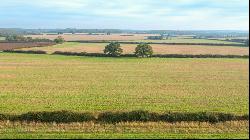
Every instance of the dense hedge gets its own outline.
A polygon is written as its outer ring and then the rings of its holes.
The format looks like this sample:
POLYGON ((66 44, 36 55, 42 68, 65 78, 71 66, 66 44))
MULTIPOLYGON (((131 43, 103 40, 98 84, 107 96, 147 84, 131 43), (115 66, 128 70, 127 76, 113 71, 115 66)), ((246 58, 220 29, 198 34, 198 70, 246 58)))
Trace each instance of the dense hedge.
MULTIPOLYGON (((194 55, 177 54, 156 54, 151 56, 151 57, 164 58, 249 58, 249 55, 214 55, 210 54, 194 55)), ((81 53, 75 52, 63 52, 57 51, 52 54, 56 55, 60 55, 77 56, 85 56, 102 57, 111 57, 111 56, 101 53, 93 53, 79 52, 81 53)), ((138 57, 134 54, 123 54, 119 57, 138 57)))
POLYGON ((204 54, 196 55, 180 54, 156 54, 151 57, 167 58, 249 58, 249 55, 225 55, 209 54, 204 54))
MULTIPOLYGON (((52 54, 54 55, 60 55, 75 56, 86 56, 101 57, 110 57, 112 56, 102 53, 93 53, 79 52, 65 52, 57 51, 52 54)), ((133 54, 123 54, 119 57, 137 57, 133 54)))
POLYGON ((229 121, 244 120, 249 120, 249 115, 238 116, 233 114, 219 113, 208 113, 204 112, 192 113, 161 113, 163 114, 144 111, 119 112, 106 112, 98 114, 96 118, 93 114, 87 113, 81 113, 66 111, 56 111, 54 112, 31 112, 19 115, 0 114, 0 120, 20 121, 37 122, 53 122, 62 123, 81 122, 85 122, 90 121, 110 123, 127 122, 133 122, 137 121, 142 122, 159 122, 157 121, 166 122, 178 122, 185 121, 190 122, 188 121, 208 122, 213 123, 229 121))
POLYGON ((24 50, 3 50, 3 52, 12 53, 20 53, 33 54, 47 54, 47 52, 46 51, 42 51, 38 50, 37 51, 33 50, 26 50, 28 51, 24 50))

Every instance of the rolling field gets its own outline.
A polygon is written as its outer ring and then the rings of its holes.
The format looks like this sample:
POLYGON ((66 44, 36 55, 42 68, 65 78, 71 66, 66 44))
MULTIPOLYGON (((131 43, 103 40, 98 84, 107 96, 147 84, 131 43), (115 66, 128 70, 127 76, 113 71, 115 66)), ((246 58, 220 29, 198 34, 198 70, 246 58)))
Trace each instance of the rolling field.
POLYGON ((147 37, 150 36, 160 36, 156 34, 133 34, 133 36, 123 36, 127 34, 121 34, 103 35, 99 35, 75 34, 76 35, 68 34, 65 34, 61 35, 29 35, 25 37, 40 38, 44 38, 53 40, 59 36, 61 36, 67 41, 120 41, 139 42, 147 42, 166 43, 202 43, 221 44, 239 44, 241 43, 218 40, 200 39, 195 39, 188 37, 181 37, 183 36, 177 37, 171 37, 170 39, 164 40, 148 40, 147 37))
POLYGON ((14 54, 1 53, 0 56, 0 100, 1 104, 0 109, 0 113, 24 113, 30 111, 50 111, 61 110, 84 111, 97 112, 108 111, 146 110, 159 112, 170 111, 190 112, 209 111, 248 114, 248 92, 249 86, 248 82, 249 68, 248 59, 172 59, 156 58, 148 59, 126 58, 98 58, 40 55, 14 54))
MULTIPOLYGON (((249 55, 249 47, 245 47, 217 46, 202 46, 178 45, 165 45, 153 44, 151 45, 154 51, 154 54, 194 54, 192 55, 199 54, 212 54, 231 55, 249 55)), ((45 51, 49 53, 52 53, 56 51, 69 52, 78 52, 99 53, 103 53, 104 48, 108 44, 104 43, 66 43, 58 45, 46 47, 30 48, 21 49, 24 50, 41 50, 45 51)), ((123 54, 133 54, 135 50, 136 44, 121 44, 123 50, 124 50, 123 54)))
MULTIPOLYGON (((156 112, 176 111, 177 112, 220 112, 236 114, 248 114, 249 107, 249 59, 180 59, 150 58, 146 59, 130 58, 108 58, 88 57, 45 55, 21 54, 16 54, 0 53, 0 113, 20 114, 32 111, 50 111, 67 110, 79 112, 85 112, 97 113, 107 111, 119 111, 146 110, 156 112)), ((100 124, 92 122, 64 124, 46 123, 33 123, 0 121, 0 138, 248 138, 249 126, 247 121, 235 121, 212 124, 208 123, 192 122, 167 123, 163 122, 133 122, 113 124, 100 124)))

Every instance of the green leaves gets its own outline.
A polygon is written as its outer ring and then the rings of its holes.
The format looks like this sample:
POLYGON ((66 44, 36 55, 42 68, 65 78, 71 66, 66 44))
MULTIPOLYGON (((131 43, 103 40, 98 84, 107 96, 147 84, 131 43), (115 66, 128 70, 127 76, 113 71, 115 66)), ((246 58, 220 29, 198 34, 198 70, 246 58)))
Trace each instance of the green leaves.
POLYGON ((116 57, 121 55, 123 51, 119 43, 115 42, 113 42, 111 43, 105 47, 104 52, 106 54, 110 56, 116 57))
POLYGON ((135 51, 135 55, 138 57, 143 57, 143 58, 147 57, 151 57, 153 55, 153 51, 152 47, 148 44, 140 44, 136 47, 135 51))

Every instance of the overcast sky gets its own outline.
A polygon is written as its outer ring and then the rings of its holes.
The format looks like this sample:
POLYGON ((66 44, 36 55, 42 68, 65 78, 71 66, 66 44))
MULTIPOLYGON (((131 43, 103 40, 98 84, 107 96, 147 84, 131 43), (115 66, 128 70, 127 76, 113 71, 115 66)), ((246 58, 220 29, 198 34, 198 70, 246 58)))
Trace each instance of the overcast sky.
POLYGON ((0 28, 77 28, 94 29, 98 28, 102 29, 106 28, 111 29, 154 29, 177 30, 249 30, 249 0, 0 0, 0 28))

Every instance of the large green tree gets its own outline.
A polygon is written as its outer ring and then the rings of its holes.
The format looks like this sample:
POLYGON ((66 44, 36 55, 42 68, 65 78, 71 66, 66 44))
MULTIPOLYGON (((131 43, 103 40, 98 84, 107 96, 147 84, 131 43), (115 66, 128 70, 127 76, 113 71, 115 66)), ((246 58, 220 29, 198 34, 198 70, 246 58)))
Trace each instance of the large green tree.
POLYGON ((138 57, 145 57, 143 58, 147 57, 151 57, 153 55, 153 51, 152 47, 148 44, 142 43, 143 44, 139 44, 136 48, 135 51, 135 55, 138 57))
POLYGON ((111 43, 105 47, 104 52, 106 54, 110 56, 116 57, 121 55, 123 51, 120 44, 117 42, 113 42, 111 43))

